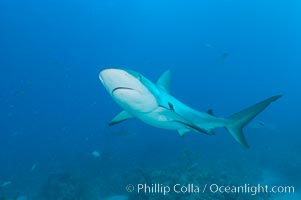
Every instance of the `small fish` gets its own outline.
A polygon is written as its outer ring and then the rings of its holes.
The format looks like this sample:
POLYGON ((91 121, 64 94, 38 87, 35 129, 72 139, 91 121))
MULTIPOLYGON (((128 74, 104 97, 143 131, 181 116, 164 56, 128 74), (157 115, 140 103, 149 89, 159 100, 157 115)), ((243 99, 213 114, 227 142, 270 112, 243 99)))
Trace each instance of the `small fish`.
POLYGON ((265 126, 265 123, 262 121, 257 121, 257 125, 258 124, 262 126, 265 126))
POLYGON ((92 152, 91 155, 96 158, 99 158, 101 156, 100 152, 99 152, 95 150, 95 151, 92 152))
POLYGON ((205 45, 206 48, 212 48, 213 46, 211 44, 207 43, 205 45))
POLYGON ((37 165, 37 163, 34 163, 31 168, 30 171, 31 172, 32 172, 36 169, 37 165))
POLYGON ((0 185, 1 187, 5 187, 13 183, 10 181, 6 181, 4 182, 0 185))
POLYGON ((113 196, 105 198, 104 200, 128 200, 129 197, 128 196, 120 195, 115 195, 117 196, 113 196))
POLYGON ((15 200, 28 200, 27 196, 20 196, 15 200))
POLYGON ((224 52, 221 57, 221 60, 226 60, 229 56, 230 54, 228 52, 224 52))

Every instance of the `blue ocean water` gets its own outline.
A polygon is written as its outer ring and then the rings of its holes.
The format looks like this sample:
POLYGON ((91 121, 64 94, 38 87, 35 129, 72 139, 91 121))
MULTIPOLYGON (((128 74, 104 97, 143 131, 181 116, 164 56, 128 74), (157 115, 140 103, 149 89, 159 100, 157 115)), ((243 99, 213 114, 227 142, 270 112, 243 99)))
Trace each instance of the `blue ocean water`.
POLYGON ((193 1, 167 0, 128 0, 74 1, 0 0, 0 7, 0 176, 0 199, 55 200, 146 199, 255 199, 249 194, 200 192, 180 194, 171 193, 166 196, 159 194, 127 192, 125 188, 129 183, 136 187, 139 183, 168 185, 192 183, 201 187, 206 184, 235 185, 267 183, 271 186, 294 186, 295 193, 263 193, 256 195, 257 199, 300 199, 301 161, 300 127, 301 97, 300 91, 301 41, 301 5, 300 1, 260 0, 246 1, 230 0, 193 1), (213 110, 217 116, 226 117, 268 97, 279 94, 285 95, 253 120, 244 130, 250 149, 243 148, 224 129, 218 129, 215 136, 192 132, 181 138, 176 132, 154 128, 135 119, 110 127, 106 125, 121 109, 106 92, 98 77, 100 71, 108 67, 125 68, 135 70, 155 82, 165 70, 170 69, 172 73, 171 92, 173 96, 199 111, 213 110))

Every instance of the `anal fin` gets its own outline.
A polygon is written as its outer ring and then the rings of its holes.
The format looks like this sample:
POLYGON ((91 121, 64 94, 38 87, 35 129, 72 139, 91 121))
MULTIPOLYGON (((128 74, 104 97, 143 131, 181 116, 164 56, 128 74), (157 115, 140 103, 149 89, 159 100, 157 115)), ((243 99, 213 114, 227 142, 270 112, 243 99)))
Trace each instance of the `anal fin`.
POLYGON ((191 131, 191 130, 183 128, 184 129, 178 129, 178 132, 180 136, 184 136, 186 133, 191 131))

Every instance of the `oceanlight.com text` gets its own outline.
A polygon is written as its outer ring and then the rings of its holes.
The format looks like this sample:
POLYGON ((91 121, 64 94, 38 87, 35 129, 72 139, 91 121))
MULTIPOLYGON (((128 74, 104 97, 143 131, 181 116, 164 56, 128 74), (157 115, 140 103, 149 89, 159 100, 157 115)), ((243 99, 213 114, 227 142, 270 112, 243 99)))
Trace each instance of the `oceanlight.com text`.
POLYGON ((278 194, 283 193, 294 194, 295 190, 294 186, 285 185, 281 185, 273 186, 259 184, 255 185, 246 184, 240 185, 230 185, 208 184, 202 184, 204 185, 196 184, 179 184, 179 183, 172 185, 167 185, 158 183, 152 184, 141 183, 134 185, 130 184, 126 186, 126 191, 132 193, 134 192, 138 194, 157 194, 166 195, 170 193, 183 194, 190 193, 188 194, 209 193, 216 194, 220 193, 233 194, 249 194, 253 196, 264 193, 269 193, 278 194))
MULTIPOLYGON (((259 193, 275 193, 273 194, 282 193, 294 193, 294 186, 275 186, 263 185, 259 184, 255 185, 246 184, 238 186, 232 185, 225 186, 216 184, 210 184, 208 190, 212 193, 246 193, 254 196, 255 195, 259 193)), ((205 185, 206 189, 208 185, 205 185)))

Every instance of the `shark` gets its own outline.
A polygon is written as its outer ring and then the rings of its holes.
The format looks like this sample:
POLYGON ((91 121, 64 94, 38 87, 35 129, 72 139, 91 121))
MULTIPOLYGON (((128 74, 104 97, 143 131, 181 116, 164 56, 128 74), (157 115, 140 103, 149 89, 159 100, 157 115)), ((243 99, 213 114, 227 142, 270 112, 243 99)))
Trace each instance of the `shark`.
POLYGON ((283 95, 276 95, 268 98, 236 113, 227 118, 217 117, 211 109, 206 112, 201 112, 194 109, 183 103, 171 95, 170 91, 171 71, 167 70, 160 76, 156 83, 151 81, 141 74, 132 70, 113 68, 110 68, 100 71, 99 78, 105 88, 114 100, 122 109, 109 123, 110 126, 117 124, 132 118, 136 118, 149 125, 164 129, 175 130, 182 136, 191 131, 203 133, 209 135, 215 135, 215 128, 225 128, 235 140, 246 148, 250 148, 243 133, 243 128, 253 119, 273 102, 279 99, 283 95))

